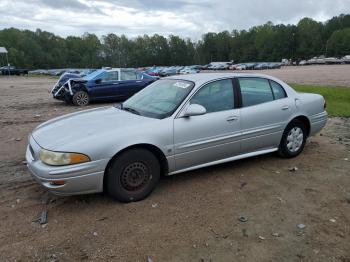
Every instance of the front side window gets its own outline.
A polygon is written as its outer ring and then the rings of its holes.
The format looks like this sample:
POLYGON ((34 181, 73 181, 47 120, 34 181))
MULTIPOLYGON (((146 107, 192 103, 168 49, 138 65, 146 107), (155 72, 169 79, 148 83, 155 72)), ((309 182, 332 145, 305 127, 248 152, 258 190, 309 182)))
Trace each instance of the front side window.
POLYGON ((232 79, 224 79, 226 80, 221 80, 210 83, 201 88, 191 99, 190 104, 197 104, 201 105, 206 108, 207 112, 208 113, 221 111, 230 110, 234 108, 234 95, 232 83, 232 79))
POLYGON ((274 98, 277 99, 281 99, 286 97, 286 95, 285 91, 281 85, 274 81, 270 80, 271 87, 273 91, 274 95, 274 98))
POLYGON ((275 100, 274 99, 273 94, 268 80, 267 79, 259 78, 239 78, 239 82, 241 91, 242 99, 242 106, 244 107, 251 106, 267 102, 275 100))
POLYGON ((188 81, 182 80, 165 79, 163 80, 159 80, 148 86, 130 98, 122 104, 122 109, 134 112, 134 113, 149 117, 161 119, 169 116, 174 113, 179 106, 182 102, 188 95, 192 89, 194 85, 193 83, 188 81))
POLYGON ((135 80, 137 79, 137 75, 135 71, 121 71, 121 80, 125 80, 123 81, 130 80, 135 80))

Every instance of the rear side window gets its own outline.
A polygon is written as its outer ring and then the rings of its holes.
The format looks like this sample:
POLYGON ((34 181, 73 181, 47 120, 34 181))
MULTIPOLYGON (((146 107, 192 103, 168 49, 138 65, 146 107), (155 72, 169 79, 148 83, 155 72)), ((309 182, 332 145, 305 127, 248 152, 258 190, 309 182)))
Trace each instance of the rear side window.
POLYGON ((234 95, 232 83, 232 79, 227 79, 225 80, 221 80, 210 83, 201 88, 192 98, 190 102, 192 104, 197 104, 201 105, 206 108, 208 113, 221 111, 230 110, 234 108, 234 95))
POLYGON ((273 94, 268 80, 267 79, 259 78, 239 78, 239 82, 242 96, 242 106, 244 107, 251 106, 267 102, 275 100, 274 99, 273 94))
POLYGON ((274 81, 270 80, 271 87, 273 91, 274 95, 274 98, 277 99, 281 99, 286 97, 286 95, 285 91, 281 85, 274 81))
POLYGON ((137 75, 135 71, 121 71, 121 80, 135 80, 137 79, 137 75))

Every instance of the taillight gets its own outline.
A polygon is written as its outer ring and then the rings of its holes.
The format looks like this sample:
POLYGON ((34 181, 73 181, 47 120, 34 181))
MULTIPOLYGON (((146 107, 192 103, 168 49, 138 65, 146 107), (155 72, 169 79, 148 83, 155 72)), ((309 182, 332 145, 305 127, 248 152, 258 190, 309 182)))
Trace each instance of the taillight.
POLYGON ((324 110, 326 110, 327 104, 326 105, 326 100, 324 100, 324 110))

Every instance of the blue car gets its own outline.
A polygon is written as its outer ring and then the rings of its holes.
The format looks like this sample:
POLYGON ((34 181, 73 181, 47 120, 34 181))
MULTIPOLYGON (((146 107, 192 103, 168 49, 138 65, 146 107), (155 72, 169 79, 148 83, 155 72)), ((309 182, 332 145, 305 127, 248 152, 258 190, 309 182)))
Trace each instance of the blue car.
POLYGON ((101 69, 95 71, 88 75, 83 77, 72 76, 72 78, 67 78, 66 75, 64 80, 60 79, 54 87, 51 92, 54 98, 78 106, 85 106, 92 102, 103 102, 124 100, 130 97, 151 83, 157 80, 158 78, 150 76, 146 74, 133 69, 101 69))

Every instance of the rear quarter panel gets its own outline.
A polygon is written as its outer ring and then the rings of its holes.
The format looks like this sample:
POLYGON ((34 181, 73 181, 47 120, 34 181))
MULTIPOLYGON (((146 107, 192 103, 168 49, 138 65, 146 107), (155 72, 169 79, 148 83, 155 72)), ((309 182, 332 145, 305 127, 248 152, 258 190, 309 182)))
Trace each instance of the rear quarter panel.
POLYGON ((313 135, 320 131, 325 125, 327 121, 327 113, 324 108, 325 99, 319 94, 303 93, 298 93, 295 99, 297 108, 299 113, 308 117, 311 126, 310 135, 313 135))

